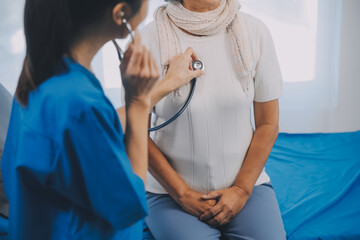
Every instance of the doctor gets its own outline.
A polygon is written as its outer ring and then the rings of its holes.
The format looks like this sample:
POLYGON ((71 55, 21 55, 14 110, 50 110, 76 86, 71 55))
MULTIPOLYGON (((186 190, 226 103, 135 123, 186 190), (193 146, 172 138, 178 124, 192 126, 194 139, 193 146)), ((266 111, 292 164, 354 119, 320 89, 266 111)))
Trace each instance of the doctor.
POLYGON ((149 52, 142 44, 138 34, 125 54, 120 67, 126 94, 126 130, 124 135, 117 113, 105 95, 98 80, 91 71, 91 62, 94 56, 105 43, 114 38, 124 38, 129 34, 123 20, 125 19, 135 28, 144 18, 147 12, 147 0, 27 0, 25 7, 25 29, 27 52, 19 80, 13 105, 9 128, 2 161, 3 178, 6 194, 10 202, 9 233, 11 239, 141 239, 141 221, 147 214, 146 200, 144 186, 147 167, 147 136, 148 114, 152 106, 161 98, 201 74, 201 71, 193 71, 189 69, 189 62, 196 59, 191 48, 172 60, 167 76, 158 81, 159 72, 149 52))

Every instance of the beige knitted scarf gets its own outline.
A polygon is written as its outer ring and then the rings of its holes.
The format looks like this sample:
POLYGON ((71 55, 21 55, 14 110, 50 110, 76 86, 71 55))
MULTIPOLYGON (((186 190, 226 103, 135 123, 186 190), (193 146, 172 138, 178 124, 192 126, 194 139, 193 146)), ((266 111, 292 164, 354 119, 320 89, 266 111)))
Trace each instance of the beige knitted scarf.
POLYGON ((170 59, 181 53, 181 49, 179 40, 171 24, 171 20, 178 27, 188 32, 196 35, 205 36, 216 34, 225 29, 229 33, 233 48, 233 54, 236 60, 236 64, 240 77, 242 87, 244 91, 248 91, 248 84, 251 79, 248 77, 251 72, 253 65, 251 54, 248 44, 248 40, 247 31, 241 17, 238 13, 240 8, 239 0, 221 0, 220 4, 216 9, 206 12, 193 12, 186 9, 180 2, 171 2, 158 8, 155 12, 155 18, 157 26, 160 43, 160 56, 164 74, 165 73, 170 59))

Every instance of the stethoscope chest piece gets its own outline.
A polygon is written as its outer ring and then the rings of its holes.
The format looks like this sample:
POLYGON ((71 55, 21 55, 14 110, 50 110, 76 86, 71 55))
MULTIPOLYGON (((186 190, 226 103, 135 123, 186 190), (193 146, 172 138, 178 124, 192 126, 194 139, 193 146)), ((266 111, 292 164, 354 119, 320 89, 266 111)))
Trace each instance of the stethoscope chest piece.
POLYGON ((204 64, 199 60, 195 60, 192 64, 193 71, 194 70, 204 70, 205 68, 204 64))

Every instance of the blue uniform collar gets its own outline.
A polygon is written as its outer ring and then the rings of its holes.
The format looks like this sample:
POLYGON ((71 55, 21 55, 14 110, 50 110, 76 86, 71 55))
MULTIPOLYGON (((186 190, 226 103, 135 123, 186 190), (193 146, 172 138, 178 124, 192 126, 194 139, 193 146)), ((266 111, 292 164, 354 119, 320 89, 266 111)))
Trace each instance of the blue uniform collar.
POLYGON ((94 84, 98 87, 102 88, 100 81, 97 78, 93 73, 83 66, 73 59, 66 56, 62 59, 64 59, 64 61, 68 67, 70 71, 73 70, 81 71, 83 73, 87 75, 92 82, 94 84))

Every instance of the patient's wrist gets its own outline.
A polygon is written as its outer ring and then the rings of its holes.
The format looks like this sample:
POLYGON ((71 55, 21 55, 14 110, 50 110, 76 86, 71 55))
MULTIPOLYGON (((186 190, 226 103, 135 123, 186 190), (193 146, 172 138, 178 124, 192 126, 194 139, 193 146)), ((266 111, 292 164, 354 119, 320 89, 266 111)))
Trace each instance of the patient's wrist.
POLYGON ((250 197, 251 193, 252 195, 252 189, 254 188, 250 187, 245 187, 241 185, 235 184, 231 187, 240 195, 238 196, 243 196, 250 197))
POLYGON ((191 190, 192 191, 190 187, 187 186, 183 188, 176 191, 176 196, 174 197, 177 203, 178 202, 180 204, 187 200, 191 194, 191 190))

